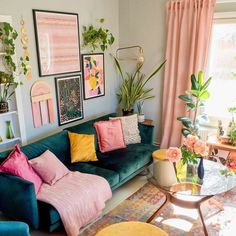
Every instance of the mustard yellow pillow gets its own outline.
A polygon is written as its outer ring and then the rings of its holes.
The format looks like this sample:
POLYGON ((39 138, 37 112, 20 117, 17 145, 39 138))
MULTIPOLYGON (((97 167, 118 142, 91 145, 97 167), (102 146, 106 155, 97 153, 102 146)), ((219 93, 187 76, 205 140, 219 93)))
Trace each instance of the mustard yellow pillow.
POLYGON ((70 133, 69 131, 69 135, 71 154, 71 163, 79 162, 96 161, 98 160, 96 154, 95 146, 94 141, 94 135, 81 134, 75 133, 70 133))

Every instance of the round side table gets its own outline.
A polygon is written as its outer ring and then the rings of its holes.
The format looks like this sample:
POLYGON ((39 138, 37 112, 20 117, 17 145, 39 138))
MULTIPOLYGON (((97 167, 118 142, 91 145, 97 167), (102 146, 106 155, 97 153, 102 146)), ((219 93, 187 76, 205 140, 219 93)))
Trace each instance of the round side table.
POLYGON ((167 149, 161 149, 153 152, 152 155, 154 163, 153 166, 153 177, 156 179, 157 183, 163 186, 169 187, 170 186, 177 182, 176 174, 174 168, 173 164, 167 159, 166 154, 167 149))
POLYGON ((159 228, 151 224, 146 223, 142 222, 131 221, 129 222, 125 222, 114 224, 111 225, 105 228, 98 232, 95 236, 148 236, 146 235, 155 236, 168 236, 168 234, 166 232, 159 228))

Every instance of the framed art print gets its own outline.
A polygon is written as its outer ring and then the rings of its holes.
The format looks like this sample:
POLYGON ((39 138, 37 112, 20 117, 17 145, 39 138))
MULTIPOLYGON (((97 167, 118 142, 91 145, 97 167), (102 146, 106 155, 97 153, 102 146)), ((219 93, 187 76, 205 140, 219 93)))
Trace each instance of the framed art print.
POLYGON ((104 54, 102 53, 97 53, 93 54, 82 54, 82 60, 83 78, 84 94, 84 98, 85 100, 102 96, 106 95, 105 94, 105 82, 104 61, 104 54))
POLYGON ((73 75, 69 76, 59 77, 55 78, 55 82, 57 99, 58 117, 59 123, 60 126, 80 119, 83 119, 83 105, 82 92, 81 79, 81 75, 73 75))
POLYGON ((81 71, 80 52, 79 27, 78 14, 70 13, 57 12, 37 10, 33 10, 35 33, 37 49, 39 72, 39 76, 44 76, 60 74, 66 73, 77 72, 81 71))

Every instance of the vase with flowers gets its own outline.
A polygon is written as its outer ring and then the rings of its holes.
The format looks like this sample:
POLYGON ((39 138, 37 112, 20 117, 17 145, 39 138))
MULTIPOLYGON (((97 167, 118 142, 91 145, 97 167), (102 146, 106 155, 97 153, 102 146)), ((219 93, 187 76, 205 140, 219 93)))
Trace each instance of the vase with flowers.
POLYGON ((208 154, 208 148, 205 142, 199 139, 198 136, 192 135, 188 135, 188 136, 184 138, 183 144, 180 148, 176 147, 170 147, 167 151, 167 158, 172 162, 173 162, 176 168, 177 178, 179 179, 183 178, 184 174, 186 178, 187 171, 185 169, 185 173, 178 173, 181 168, 182 170, 187 168, 187 166, 191 166, 190 171, 192 177, 196 175, 196 171, 199 179, 203 179, 204 175, 204 173, 203 158, 207 156, 208 154))

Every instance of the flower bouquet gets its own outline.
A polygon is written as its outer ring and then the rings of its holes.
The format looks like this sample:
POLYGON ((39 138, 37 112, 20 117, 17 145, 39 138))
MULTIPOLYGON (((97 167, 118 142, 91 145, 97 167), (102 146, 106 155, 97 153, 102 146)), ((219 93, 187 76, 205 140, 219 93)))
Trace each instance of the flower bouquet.
MULTIPOLYGON (((201 140, 196 136, 192 135, 188 135, 183 141, 183 145, 180 148, 176 147, 170 147, 167 151, 167 158, 174 164, 178 180, 179 179, 186 178, 187 172, 187 165, 189 164, 196 167, 198 163, 198 158, 200 158, 200 161, 198 167, 198 176, 201 180, 202 179, 204 175, 203 158, 208 156, 208 147, 205 142, 201 140)), ((192 171, 192 174, 194 174, 194 171, 192 171)))

